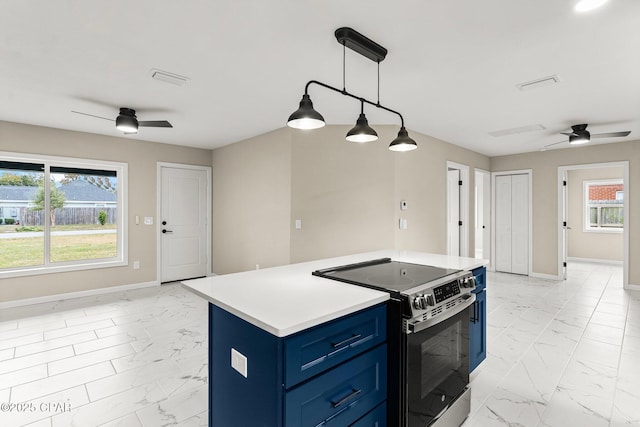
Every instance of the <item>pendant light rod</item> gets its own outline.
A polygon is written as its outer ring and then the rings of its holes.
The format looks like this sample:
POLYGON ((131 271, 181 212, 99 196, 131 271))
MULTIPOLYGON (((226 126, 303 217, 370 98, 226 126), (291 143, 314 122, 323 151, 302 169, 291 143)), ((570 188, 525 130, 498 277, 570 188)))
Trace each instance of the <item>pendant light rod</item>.
POLYGON ((341 94, 371 105, 377 108, 382 109, 395 114, 399 116, 401 121, 401 127, 404 127, 404 121, 403 116, 399 112, 384 106, 378 102, 374 102, 362 97, 360 97, 350 93, 345 89, 341 90, 329 85, 316 80, 310 80, 305 86, 305 95, 309 96, 308 95, 308 89, 311 84, 316 84, 341 94))

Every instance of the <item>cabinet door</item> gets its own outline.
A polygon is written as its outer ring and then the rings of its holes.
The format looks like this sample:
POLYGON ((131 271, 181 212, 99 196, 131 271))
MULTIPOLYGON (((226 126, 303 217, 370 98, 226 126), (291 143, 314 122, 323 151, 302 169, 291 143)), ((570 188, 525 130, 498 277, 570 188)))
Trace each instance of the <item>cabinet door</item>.
POLYGON ((383 403, 363 417, 349 427, 387 427, 387 420, 386 403, 383 403))
POLYGON ((476 301, 475 301, 471 311, 470 326, 470 345, 469 364, 470 372, 474 370, 486 357, 486 291, 481 291, 476 294, 476 301))
POLYGON ((300 333, 284 340, 285 374, 285 387, 289 388, 297 384, 372 348, 386 340, 386 305, 380 305, 317 327, 300 333))
POLYGON ((345 427, 351 425, 386 399, 386 384, 387 374, 386 365, 387 348, 384 344, 359 356, 287 392, 285 398, 285 426, 313 427, 326 424, 337 427, 345 427))

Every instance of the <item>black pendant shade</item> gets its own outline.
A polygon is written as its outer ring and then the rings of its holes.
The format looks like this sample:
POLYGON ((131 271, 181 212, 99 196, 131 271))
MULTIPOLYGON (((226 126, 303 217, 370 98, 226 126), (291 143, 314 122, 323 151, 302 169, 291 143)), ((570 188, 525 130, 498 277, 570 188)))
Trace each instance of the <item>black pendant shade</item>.
POLYGON ((315 129, 323 127, 325 124, 324 119, 321 114, 316 111, 313 107, 313 104, 308 94, 305 93, 302 98, 298 110, 291 114, 287 122, 287 126, 298 129, 315 129))
POLYGON ((394 139, 391 143, 389 147, 390 150, 400 152, 409 151, 413 150, 417 148, 417 143, 413 139, 409 137, 408 132, 403 125, 398 132, 398 137, 394 139))
POLYGON ((378 139, 378 136, 375 130, 368 125, 368 122, 364 113, 361 113, 358 118, 355 126, 347 133, 346 140, 351 142, 355 142, 362 143, 374 141, 378 139))

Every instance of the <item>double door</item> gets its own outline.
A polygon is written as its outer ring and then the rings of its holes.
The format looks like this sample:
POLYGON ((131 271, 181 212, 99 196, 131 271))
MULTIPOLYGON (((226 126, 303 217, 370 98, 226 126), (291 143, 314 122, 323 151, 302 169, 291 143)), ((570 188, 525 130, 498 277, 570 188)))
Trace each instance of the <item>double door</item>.
POLYGON ((513 175, 498 175, 495 179, 495 231, 496 235, 495 254, 495 271, 528 275, 529 267, 529 183, 529 174, 515 174, 513 175))

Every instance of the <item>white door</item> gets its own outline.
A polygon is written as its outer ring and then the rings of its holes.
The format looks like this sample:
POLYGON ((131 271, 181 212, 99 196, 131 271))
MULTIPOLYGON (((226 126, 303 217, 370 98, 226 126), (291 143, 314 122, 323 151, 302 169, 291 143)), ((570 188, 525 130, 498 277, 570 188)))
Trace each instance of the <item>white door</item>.
POLYGON ((511 223, 512 234, 511 239, 511 273, 528 275, 528 245, 529 223, 529 208, 528 204, 529 196, 529 190, 528 175, 512 175, 511 187, 512 191, 511 202, 512 200, 511 212, 512 216, 511 223))
POLYGON ((511 272, 511 199, 511 176, 507 175, 496 176, 495 183, 495 225, 495 267, 496 271, 511 272))
POLYGON ((568 199, 568 175, 565 170, 563 173, 562 198, 562 237, 562 276, 565 281, 567 278, 567 270, 568 238, 568 229, 569 229, 567 221, 568 221, 568 199))
POLYGON ((490 259, 490 174, 485 171, 480 171, 476 170, 475 175, 475 184, 476 192, 475 196, 476 206, 475 210, 476 214, 475 229, 475 258, 482 259, 490 259))
POLYGON ((207 218, 208 208, 208 174, 207 170, 186 168, 161 166, 161 210, 160 214, 161 276, 161 282, 166 282, 206 276, 208 264, 207 236, 208 232, 207 218))
POLYGON ((448 232, 448 255, 459 256, 460 254, 460 184, 460 171, 457 169, 449 169, 447 172, 447 210, 448 232))
POLYGON ((525 174, 505 175, 496 176, 495 185, 495 232, 496 236, 495 249, 495 267, 497 271, 528 275, 529 265, 529 176, 525 174))

